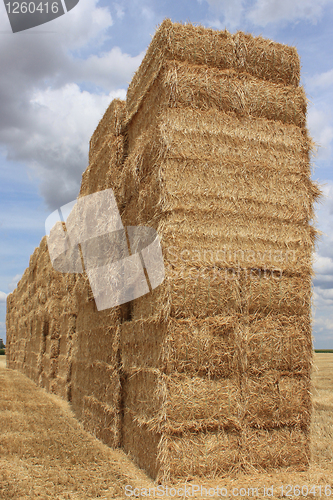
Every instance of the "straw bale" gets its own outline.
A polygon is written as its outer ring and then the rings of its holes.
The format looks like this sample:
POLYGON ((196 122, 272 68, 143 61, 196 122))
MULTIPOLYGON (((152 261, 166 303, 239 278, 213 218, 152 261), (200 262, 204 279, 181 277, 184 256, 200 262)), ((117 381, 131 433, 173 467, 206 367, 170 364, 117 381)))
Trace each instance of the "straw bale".
POLYGON ((279 313, 292 316, 309 316, 310 312, 312 297, 311 273, 292 276, 284 275, 277 277, 259 270, 255 279, 248 279, 249 273, 244 273, 243 277, 242 288, 243 297, 247 297, 247 309, 250 314, 254 314, 259 312, 268 314, 271 310, 279 313))
POLYGON ((83 400, 83 411, 82 420, 84 428, 106 444, 114 448, 119 446, 120 440, 120 417, 118 408, 102 403, 97 399, 92 396, 85 396, 83 400))
POLYGON ((99 151, 93 156, 89 165, 82 175, 82 182, 79 197, 85 196, 106 189, 112 188, 114 192, 117 202, 121 203, 122 199, 121 199, 119 178, 121 170, 123 154, 124 154, 124 136, 119 136, 112 140, 106 141, 99 151))
POLYGON ((205 477, 205 479, 211 479, 239 469, 241 456, 240 441, 240 435, 238 431, 226 431, 222 429, 212 432, 203 432, 195 433, 187 432, 180 436, 168 435, 163 437, 159 445, 159 455, 160 467, 156 479, 158 481, 167 481, 187 478, 189 480, 198 476, 205 477))
POLYGON ((158 368, 169 374, 176 372, 212 378, 230 378, 235 371, 242 372, 246 371, 247 376, 257 376, 272 370, 291 375, 309 376, 312 362, 312 343, 310 319, 308 315, 300 316, 289 316, 273 313, 266 315, 249 315, 245 321, 242 315, 226 316, 218 315, 205 318, 190 317, 186 319, 170 318, 164 322, 152 318, 148 321, 143 318, 121 324, 120 348, 122 365, 126 373, 139 368, 158 368), (240 349, 246 354, 246 364, 242 366, 239 356, 240 349))
POLYGON ((94 330, 78 330, 76 334, 75 343, 78 347, 76 351, 76 359, 81 361, 92 362, 97 360, 103 362, 113 365, 117 360, 119 344, 119 327, 116 325, 111 325, 106 327, 100 326, 96 326, 94 330))
POLYGON ((125 101, 118 99, 114 99, 110 104, 99 123, 90 140, 89 159, 89 163, 91 163, 94 157, 107 142, 113 141, 115 137, 119 136, 123 130, 123 123, 125 116, 125 101))
POLYGON ((280 428, 286 426, 308 429, 310 424, 310 419, 312 407, 311 404, 310 385, 309 378, 303 377, 293 377, 276 372, 267 372, 258 377, 244 379, 242 383, 242 392, 245 399, 245 413, 244 422, 246 426, 264 429, 280 428))
POLYGON ((286 427, 281 429, 263 430, 245 429, 242 433, 242 456, 244 465, 252 470, 254 466, 258 470, 266 471, 275 468, 287 468, 294 471, 306 470, 310 460, 309 437, 308 431, 304 431, 297 428, 290 428, 286 427))
POLYGON ((71 380, 70 384, 67 388, 73 409, 76 415, 83 423, 85 428, 96 435, 100 439, 107 444, 114 446, 118 446, 120 437, 120 378, 118 370, 116 366, 112 366, 98 361, 91 363, 78 361, 74 355, 72 360, 71 371, 71 380))
POLYGON ((277 120, 284 124, 293 124, 303 128, 306 126, 306 107, 307 101, 303 87, 299 87, 280 85, 264 81, 244 73, 238 73, 233 70, 221 70, 185 64, 172 61, 164 65, 158 77, 150 89, 138 112, 133 118, 128 132, 129 136, 129 142, 133 143, 152 123, 151 118, 151 109, 157 110, 153 117, 153 124, 159 123, 161 113, 168 108, 174 108, 180 115, 189 108, 205 111, 219 110, 227 114, 233 119, 249 116, 271 120, 277 120))
POLYGON ((82 280, 81 283, 77 282, 77 286, 75 287, 75 291, 78 300, 77 331, 94 331, 95 329, 100 327, 107 328, 111 326, 117 326, 120 321, 121 313, 119 307, 98 311, 91 291, 90 285, 84 286, 80 287, 82 284, 82 280))
POLYGON ((141 65, 134 75, 127 91, 126 110, 127 123, 137 111, 161 69, 167 60, 174 60, 183 61, 189 64, 204 65, 221 69, 234 69, 239 72, 244 72, 271 82, 298 86, 300 75, 300 64, 296 49, 264 39, 238 32, 234 36, 227 31, 217 31, 200 27, 195 27, 189 24, 185 25, 174 23, 166 19, 159 28, 149 46, 141 65))
POLYGON ((216 212, 187 212, 183 210, 170 215, 165 222, 161 224, 162 246, 167 258, 172 265, 179 267, 207 267, 216 266, 220 268, 238 268, 261 269, 286 274, 310 273, 312 269, 313 252, 315 235, 312 227, 308 225, 287 223, 283 221, 268 221, 240 216, 231 216, 216 212))
POLYGON ((68 400, 68 383, 66 379, 62 377, 59 376, 59 373, 56 378, 51 380, 49 383, 49 391, 57 395, 63 399, 68 400))
MULTIPOLYGON (((303 223, 307 222, 314 217, 313 203, 316 198, 313 186, 305 176, 298 174, 280 173, 267 169, 248 170, 246 174, 241 166, 229 164, 225 160, 219 164, 210 164, 206 162, 181 162, 169 159, 165 164, 168 174, 164 177, 166 192, 163 209, 171 211, 200 211, 204 214, 209 211, 233 215, 242 215, 247 218, 264 219, 278 219, 283 221, 303 223), (186 169, 188 177, 179 180, 176 173, 179 168, 186 169), (207 172, 214 176, 215 182, 212 186, 207 172), (295 196, 298 191, 299 197, 295 196)), ((151 190, 157 183, 155 171, 149 179, 151 190)))
POLYGON ((179 319, 169 318, 166 322, 138 320, 122 323, 121 330, 120 350, 122 364, 125 374, 139 368, 159 368, 165 373, 169 375, 177 372, 211 378, 231 378, 237 365, 236 348, 237 341, 235 332, 238 322, 237 316, 216 316, 199 319, 194 317, 186 319, 179 319))
POLYGON ((124 408, 123 420, 122 421, 121 445, 124 450, 137 465, 147 471, 147 472, 152 478, 156 478, 157 476, 160 465, 157 458, 158 454, 158 446, 161 439, 161 434, 149 430, 144 426, 139 426, 130 413, 124 408))
MULTIPOLYGON (((303 129, 293 125, 284 124, 279 121, 249 116, 240 116, 224 113, 213 109, 203 110, 197 110, 189 108, 173 108, 164 110, 158 116, 157 122, 149 127, 143 127, 147 130, 142 133, 142 123, 138 128, 141 133, 129 146, 132 157, 133 170, 137 170, 137 175, 146 174, 153 168, 158 168, 159 163, 153 159, 175 158, 179 160, 211 162, 216 164, 223 165, 226 157, 226 165, 235 164, 241 166, 244 161, 253 173, 257 168, 280 171, 292 174, 303 173, 310 175, 310 171, 308 154, 314 145, 303 129)), ((243 176, 248 172, 243 168, 243 176)), ((132 161, 128 158, 127 163, 132 161)))
POLYGON ((224 428, 240 428, 242 413, 240 389, 235 373, 235 379, 210 380, 206 378, 196 377, 189 377, 183 374, 165 375, 158 370, 148 369, 142 369, 126 377, 123 387, 124 395, 124 405, 126 409, 140 425, 147 425, 148 429, 158 432, 175 433, 190 431, 195 432, 202 430, 224 428))
POLYGON ((309 314, 311 302, 311 276, 275 274, 268 270, 239 268, 228 268, 222 269, 211 267, 178 267, 165 265, 166 276, 164 282, 149 294, 133 300, 132 304, 132 318, 136 320, 149 317, 166 318, 170 316, 176 318, 186 318, 194 316, 200 318, 209 316, 222 315, 226 316, 244 312, 251 314, 276 311, 281 314, 299 316, 309 314))
MULTIPOLYGON (((100 361, 96 361, 92 363, 81 361, 79 361, 74 357, 72 364, 72 376, 71 381, 73 389, 79 387, 82 392, 86 395, 91 395, 100 401, 115 406, 117 401, 119 401, 120 387, 120 378, 117 366, 104 363, 100 361)), ((72 400, 74 402, 74 394, 72 400)))

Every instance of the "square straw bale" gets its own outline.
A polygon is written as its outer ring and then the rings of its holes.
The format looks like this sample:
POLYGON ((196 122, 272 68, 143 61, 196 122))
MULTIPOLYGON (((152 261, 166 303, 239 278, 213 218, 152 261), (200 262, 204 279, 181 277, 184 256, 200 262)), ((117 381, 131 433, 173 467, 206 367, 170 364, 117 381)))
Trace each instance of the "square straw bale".
POLYGON ((160 465, 157 458, 158 454, 158 446, 162 436, 157 432, 149 431, 146 426, 140 426, 133 418, 130 412, 124 408, 121 432, 121 445, 124 450, 135 463, 146 471, 152 478, 156 478, 159 470, 160 465))
POLYGON ((188 432, 181 435, 167 435, 162 438, 159 444, 159 449, 158 458, 160 466, 156 479, 158 481, 174 481, 186 478, 188 481, 198 476, 207 479, 212 479, 240 469, 241 450, 240 447, 240 433, 237 431, 226 431, 222 429, 220 431, 192 433, 188 432))
POLYGON ((222 69, 234 69, 239 72, 243 71, 265 80, 298 87, 300 75, 300 64, 296 49, 258 37, 253 37, 240 32, 233 35, 226 31, 217 31, 200 27, 195 27, 190 24, 182 25, 166 19, 159 27, 151 43, 139 68, 132 79, 127 92, 126 109, 127 123, 137 111, 165 62, 169 60, 183 61, 188 64, 205 65, 222 69))
POLYGON ((268 270, 239 268, 191 267, 177 267, 165 266, 166 276, 164 282, 150 294, 134 299, 132 307, 132 318, 136 320, 152 317, 165 319, 170 316, 174 318, 184 318, 193 317, 202 318, 219 315, 230 316, 244 312, 251 314, 276 312, 280 314, 295 315, 309 315, 312 294, 311 287, 311 276, 286 275, 268 270))
POLYGON ((242 331, 242 340, 243 348, 246 354, 246 375, 250 378, 255 376, 257 377, 269 371, 276 371, 293 376, 300 376, 309 377, 311 372, 313 352, 311 322, 309 314, 293 316, 275 313, 266 314, 255 314, 248 317, 247 324, 247 328, 242 331))
POLYGON ((110 324, 109 326, 97 326, 92 330, 84 329, 86 330, 77 330, 75 339, 73 345, 75 348, 75 358, 79 361, 83 361, 87 363, 91 363, 95 361, 101 361, 113 365, 117 359, 119 343, 119 334, 117 325, 110 324))
POLYGON ((223 428, 235 428, 239 430, 243 412, 239 384, 236 373, 232 379, 210 380, 206 378, 178 374, 166 375, 155 369, 142 369, 126 377, 124 381, 124 407, 140 425, 146 425, 151 430, 170 434, 189 431, 195 432, 223 428))
POLYGON ((266 372, 261 375, 254 378, 244 378, 242 385, 242 393, 245 400, 244 402, 245 410, 244 422, 247 427, 253 427, 261 429, 269 429, 285 427, 295 427, 305 429, 309 429, 311 413, 312 410, 310 388, 310 381, 309 377, 292 376, 272 371, 274 372, 266 372))
POLYGON ((95 193, 102 190, 112 188, 114 191, 117 202, 121 203, 120 186, 119 179, 121 172, 122 162, 124 151, 124 136, 118 136, 105 142, 99 151, 93 156, 89 165, 82 175, 82 179, 79 197, 95 193))
MULTIPOLYGON (((78 361, 74 358, 72 362, 72 374, 71 381, 73 390, 72 399, 74 404, 78 404, 75 389, 79 388, 83 395, 91 395, 102 402, 114 406, 118 405, 120 390, 120 382, 119 371, 117 366, 100 362, 88 363, 78 361)), ((84 403, 81 399, 81 405, 84 403)), ((81 397, 79 393, 77 397, 81 397)))
POLYGON ((309 432, 300 429, 285 427, 285 428, 269 430, 255 429, 247 429, 242 432, 241 446, 242 452, 242 459, 245 467, 253 471, 253 467, 259 471, 266 471, 270 469, 285 468, 290 471, 299 471, 306 470, 309 464, 310 459, 309 438, 309 432))
POLYGON ((217 110, 227 114, 232 119, 248 116, 278 121, 283 125, 292 124, 302 128, 306 127, 306 110, 307 100, 303 88, 272 83, 253 77, 246 73, 239 73, 234 70, 221 70, 214 68, 170 61, 164 64, 158 76, 149 90, 137 113, 133 116, 128 132, 129 144, 133 143, 151 124, 158 124, 160 115, 171 107, 180 114, 186 109, 209 111, 217 110), (156 113, 151 117, 150 109, 155 109, 156 113))
POLYGON ((114 99, 110 104, 99 123, 90 140, 89 157, 89 163, 91 163, 94 158, 102 148, 106 142, 113 142, 114 139, 122 133, 124 119, 125 117, 125 101, 118 99, 114 99))
MULTIPOLYGON (((132 170, 145 175, 154 168, 158 170, 159 163, 153 160, 169 158, 197 161, 208 161, 224 165, 224 157, 228 161, 238 158, 238 162, 252 165, 252 171, 256 169, 254 164, 259 163, 258 167, 290 173, 303 173, 310 175, 310 171, 308 154, 313 146, 311 139, 307 136, 306 131, 297 126, 285 124, 278 121, 252 116, 238 116, 217 111, 213 109, 199 110, 188 108, 165 108, 157 115, 156 123, 151 124, 148 113, 146 127, 142 124, 138 125, 138 132, 139 136, 129 143, 129 157, 127 162, 131 163, 132 157, 132 170)), ((140 111, 137 120, 142 115, 140 111)))
POLYGON ((158 368, 167 374, 183 373, 191 376, 195 375, 214 379, 231 377, 237 367, 237 342, 236 333, 238 322, 238 316, 216 316, 200 319, 193 317, 182 319, 170 318, 166 321, 147 320, 143 319, 126 322, 121 325, 120 348, 122 366, 126 374, 141 368, 158 368))
POLYGON ((89 396, 84 396, 83 403, 83 407, 82 422, 85 429, 86 430, 94 435, 104 443, 114 448, 118 447, 120 442, 120 416, 118 407, 103 403, 90 394, 89 396))

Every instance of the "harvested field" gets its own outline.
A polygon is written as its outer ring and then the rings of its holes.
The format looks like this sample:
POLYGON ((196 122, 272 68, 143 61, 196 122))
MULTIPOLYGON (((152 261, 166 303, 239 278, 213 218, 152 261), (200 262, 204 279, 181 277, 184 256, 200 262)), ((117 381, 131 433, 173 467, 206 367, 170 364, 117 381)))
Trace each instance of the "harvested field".
MULTIPOLYGON (((1 435, 0 450, 0 498, 15 500, 33 500, 37 498, 55 500, 126 499, 125 486, 129 484, 133 488, 157 488, 157 484, 153 482, 121 451, 112 450, 86 432, 74 417, 69 404, 58 397, 46 393, 22 374, 12 370, 5 369, 5 356, 0 356, 0 382, 2 390, 0 404, 1 435)), ((253 470, 248 474, 234 471, 220 479, 206 479, 189 474, 188 487, 193 484, 209 488, 226 487, 229 493, 226 498, 231 498, 232 488, 258 488, 258 496, 263 497, 263 487, 274 486, 273 500, 281 497, 281 486, 290 484, 294 485, 307 486, 309 491, 313 485, 324 489, 326 484, 332 487, 333 459, 332 439, 333 431, 333 353, 323 354, 314 354, 313 385, 313 401, 314 407, 311 428, 311 462, 308 471, 293 472, 272 470, 269 474, 253 470)), ((231 439, 224 460, 233 461, 231 439)), ((141 429, 142 438, 136 441, 136 446, 142 445, 147 437, 141 429)), ((179 487, 184 487, 183 481, 174 484, 179 487)), ((158 497, 151 489, 151 499, 158 497)), ((199 493, 193 498, 202 498, 199 493)), ((178 454, 182 453, 182 448, 178 448, 178 454)), ((183 460, 190 458, 187 453, 183 460)), ((299 452, 295 448, 294 457, 299 452)), ((250 493, 245 498, 253 497, 250 493)), ((176 495, 172 498, 182 498, 176 495)), ((201 467, 205 467, 204 460, 201 467)))

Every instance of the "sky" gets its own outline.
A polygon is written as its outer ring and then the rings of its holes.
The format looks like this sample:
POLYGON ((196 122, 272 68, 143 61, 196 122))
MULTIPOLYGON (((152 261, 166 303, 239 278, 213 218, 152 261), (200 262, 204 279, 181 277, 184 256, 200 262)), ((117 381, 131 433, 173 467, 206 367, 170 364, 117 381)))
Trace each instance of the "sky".
POLYGON ((227 29, 233 33, 239 30, 262 36, 297 48, 302 63, 301 80, 309 100, 307 119, 309 131, 317 146, 312 162, 313 170, 312 178, 321 184, 325 196, 316 206, 316 227, 324 233, 316 246, 313 287, 313 324, 314 346, 318 348, 333 348, 333 99, 333 1, 328 0, 126 0, 122 2, 87 0, 81 0, 76 7, 64 15, 41 26, 12 34, 4 3, 0 3, 0 290, 0 338, 6 339, 5 327, 6 297, 13 290, 29 263, 29 258, 45 233, 45 219, 52 211, 76 198, 79 191, 82 172, 87 168, 89 139, 112 99, 116 97, 125 99, 127 86, 140 63, 158 25, 167 17, 176 22, 190 22, 217 29, 227 29))

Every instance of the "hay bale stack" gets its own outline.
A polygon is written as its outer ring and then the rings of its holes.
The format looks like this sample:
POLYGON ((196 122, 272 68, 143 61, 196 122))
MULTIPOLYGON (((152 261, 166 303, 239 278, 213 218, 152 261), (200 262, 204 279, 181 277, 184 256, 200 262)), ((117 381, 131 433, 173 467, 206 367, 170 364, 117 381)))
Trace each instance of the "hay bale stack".
POLYGON ((296 49, 241 33, 232 34, 173 23, 167 20, 162 23, 128 89, 126 105, 126 119, 128 156, 124 164, 124 197, 128 202, 123 213, 123 225, 146 225, 154 227, 160 236, 166 269, 166 280, 150 294, 134 300, 131 305, 131 320, 122 323, 120 345, 124 374, 123 388, 124 410, 123 445, 141 467, 160 480, 200 475, 211 477, 239 468, 287 466, 305 467, 309 459, 308 431, 311 412, 310 373, 312 350, 310 317, 312 254, 317 231, 310 225, 314 202, 321 192, 310 179, 309 155, 312 145, 306 129, 306 97, 299 85, 300 64, 296 49))
MULTIPOLYGON (((19 369, 47 390, 53 392, 70 401, 77 416, 83 423, 85 428, 111 446, 118 446, 120 441, 120 382, 118 345, 119 341, 119 326, 122 313, 121 308, 110 311, 97 311, 87 274, 64 274, 53 269, 50 259, 45 236, 31 257, 29 266, 14 292, 8 297, 7 308, 8 362, 11 368, 19 369)), ((114 190, 118 203, 122 203, 121 167, 123 159, 125 142, 123 126, 125 103, 116 99, 110 105, 90 140, 89 165, 82 177, 80 197, 109 188, 114 190)))
POLYGON ((312 181, 309 157, 312 144, 306 129, 306 96, 299 85, 300 64, 296 49, 239 32, 235 34, 179 24, 163 21, 128 89, 126 102, 113 100, 90 140, 89 166, 82 176, 80 198, 112 187, 124 226, 151 226, 158 232, 162 247, 166 277, 162 284, 146 295, 110 310, 97 311, 87 274, 76 275, 56 273, 51 265, 45 237, 31 258, 30 265, 7 302, 7 340, 9 367, 21 370, 47 389, 69 400, 86 429, 111 446, 122 446, 150 475, 160 481, 200 476, 213 477, 238 469, 284 467, 305 468, 309 460, 309 425, 311 416, 310 373, 312 354, 311 323, 311 294, 312 254, 317 231, 311 224, 314 203, 321 191, 312 181))
POLYGON ((121 168, 123 159, 125 143, 124 134, 125 102, 118 99, 114 99, 109 106, 98 125, 90 141, 89 158, 89 164, 82 176, 82 182, 79 197, 89 195, 105 189, 112 188, 119 206, 122 204, 121 187, 119 180, 121 175, 121 168))
MULTIPOLYGON (((119 446, 121 437, 121 408, 119 342, 119 327, 123 311, 118 307, 111 310, 97 311, 87 274, 83 273, 77 277, 73 292, 76 304, 75 331, 71 349, 70 399, 75 413, 83 423, 85 428, 107 444, 114 447, 119 446)), ((79 198, 88 195, 112 188, 120 211, 124 203, 121 179, 122 166, 125 149, 124 119, 125 115, 125 102, 115 98, 111 103, 97 127, 90 141, 89 165, 83 174, 79 198)))
POLYGON ((68 300, 66 295, 70 290, 71 277, 58 272, 53 269, 49 256, 46 239, 44 236, 39 247, 34 252, 30 259, 29 267, 18 284, 17 289, 9 296, 7 304, 7 328, 9 332, 9 367, 21 370, 41 386, 52 392, 65 396, 66 391, 63 385, 63 366, 58 365, 66 355, 67 345, 66 332, 63 328, 63 302, 68 300))

